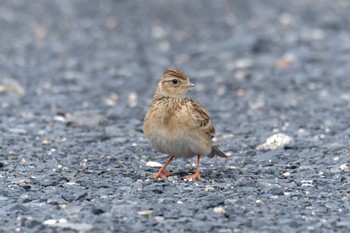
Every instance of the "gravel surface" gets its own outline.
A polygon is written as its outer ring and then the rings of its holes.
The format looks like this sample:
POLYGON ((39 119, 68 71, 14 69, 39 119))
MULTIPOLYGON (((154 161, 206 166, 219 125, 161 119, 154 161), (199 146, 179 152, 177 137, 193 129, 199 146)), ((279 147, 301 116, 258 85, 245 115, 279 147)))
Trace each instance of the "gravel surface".
POLYGON ((350 177, 350 122, 350 2, 346 0, 306 0, 284 1, 275 0, 195 1, 179 0, 175 1, 59 0, 1 0, 0 12, 0 232, 283 232, 350 232, 350 177), (164 163, 168 157, 152 150, 142 133, 142 121, 162 72, 167 66, 175 66, 186 72, 196 86, 189 95, 207 107, 217 128, 216 145, 231 155, 229 159, 202 159, 202 181, 191 182, 183 180, 183 175, 193 171, 195 160, 175 160, 169 167, 175 174, 164 180, 148 180, 147 176, 157 171, 159 163, 164 163))

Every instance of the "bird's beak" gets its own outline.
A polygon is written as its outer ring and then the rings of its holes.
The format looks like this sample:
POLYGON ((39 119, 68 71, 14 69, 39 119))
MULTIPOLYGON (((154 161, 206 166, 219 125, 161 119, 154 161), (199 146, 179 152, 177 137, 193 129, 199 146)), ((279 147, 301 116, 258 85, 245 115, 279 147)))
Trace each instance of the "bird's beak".
POLYGON ((193 84, 189 82, 186 84, 186 88, 189 88, 194 87, 194 84, 193 84))

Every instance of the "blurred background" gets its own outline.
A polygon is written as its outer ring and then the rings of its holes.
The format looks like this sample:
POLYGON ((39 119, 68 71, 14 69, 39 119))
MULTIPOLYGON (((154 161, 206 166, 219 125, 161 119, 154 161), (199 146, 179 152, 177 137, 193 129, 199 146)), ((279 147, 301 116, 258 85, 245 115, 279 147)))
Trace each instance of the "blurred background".
POLYGON ((153 95, 157 81, 166 67, 174 66, 187 73, 197 87, 190 94, 209 109, 221 132, 244 134, 251 133, 251 137, 265 137, 273 131, 290 130, 295 137, 300 129, 304 134, 305 128, 333 128, 341 120, 347 120, 350 99, 349 94, 348 63, 350 46, 349 33, 349 2, 340 0, 332 1, 303 1, 283 2, 275 0, 257 1, 151 1, 146 3, 139 1, 122 1, 110 0, 98 2, 92 1, 16 1, 4 1, 0 8, 1 45, 0 62, 1 115, 19 116, 29 121, 40 116, 59 116, 55 119, 66 121, 65 117, 83 112, 97 112, 112 121, 135 118, 140 124, 153 95), (257 129, 251 125, 256 123, 261 132, 254 133, 257 129), (315 121, 309 122, 310 117, 315 117, 315 121))

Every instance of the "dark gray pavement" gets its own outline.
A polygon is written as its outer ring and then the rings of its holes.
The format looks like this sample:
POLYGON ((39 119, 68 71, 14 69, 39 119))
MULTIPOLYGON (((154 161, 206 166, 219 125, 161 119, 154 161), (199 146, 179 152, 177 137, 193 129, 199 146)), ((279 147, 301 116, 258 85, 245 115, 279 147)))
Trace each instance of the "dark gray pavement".
POLYGON ((1 0, 0 9, 0 232, 268 232, 350 232, 350 180, 349 176, 350 156, 350 2, 342 0, 250 1, 241 0, 231 1, 141 1, 1 0), (167 157, 152 150, 142 134, 142 120, 150 102, 157 82, 164 69, 169 66, 175 66, 186 72, 196 86, 190 95, 207 107, 217 128, 217 145, 232 156, 228 159, 203 159, 202 168, 203 181, 190 182, 182 180, 182 176, 194 170, 194 160, 176 160, 168 167, 176 173, 167 180, 148 180, 146 176, 158 171, 149 162, 165 163, 167 157))

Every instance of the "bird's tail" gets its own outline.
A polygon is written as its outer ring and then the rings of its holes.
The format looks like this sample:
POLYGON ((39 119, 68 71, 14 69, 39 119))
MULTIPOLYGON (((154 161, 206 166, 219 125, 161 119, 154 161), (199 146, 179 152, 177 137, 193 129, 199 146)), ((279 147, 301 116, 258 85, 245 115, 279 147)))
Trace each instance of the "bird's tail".
POLYGON ((220 156, 220 157, 224 158, 228 158, 228 156, 223 152, 215 146, 212 146, 212 150, 210 154, 208 155, 210 158, 214 157, 214 155, 220 156))

